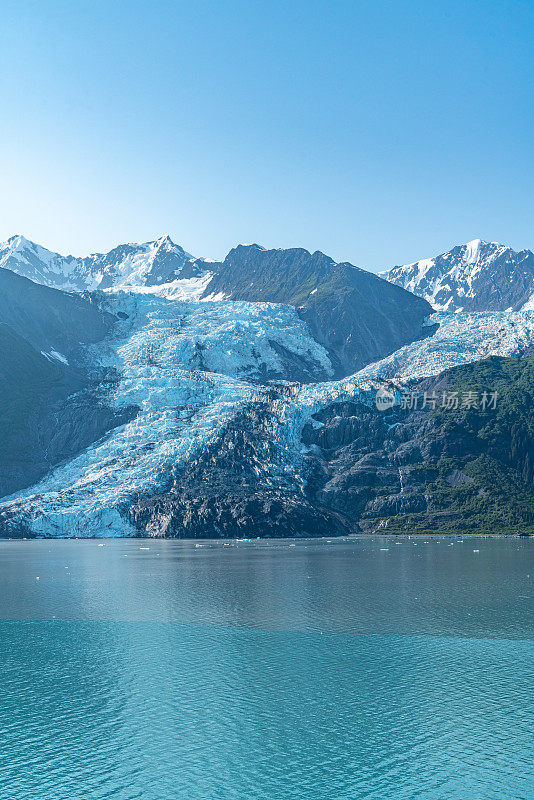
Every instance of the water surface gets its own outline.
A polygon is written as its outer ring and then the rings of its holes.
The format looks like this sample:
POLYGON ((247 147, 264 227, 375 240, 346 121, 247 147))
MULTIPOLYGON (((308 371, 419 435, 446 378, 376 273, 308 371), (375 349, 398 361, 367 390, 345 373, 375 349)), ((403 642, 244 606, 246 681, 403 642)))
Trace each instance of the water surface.
POLYGON ((24 800, 248 800, 391 800, 517 800, 534 797, 534 755, 532 683, 534 675, 534 542, 515 539, 372 539, 317 541, 194 542, 133 540, 0 542, 0 798, 24 800))

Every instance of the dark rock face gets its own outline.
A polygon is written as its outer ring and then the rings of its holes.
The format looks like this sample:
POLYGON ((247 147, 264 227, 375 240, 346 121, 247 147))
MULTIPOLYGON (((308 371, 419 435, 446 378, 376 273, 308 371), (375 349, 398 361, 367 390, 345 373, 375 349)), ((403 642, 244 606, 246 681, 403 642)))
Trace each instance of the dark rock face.
POLYGON ((520 310, 534 293, 534 254, 529 250, 515 251, 508 247, 476 240, 467 244, 455 247, 447 253, 408 265, 395 267, 383 274, 386 279, 415 293, 424 298, 436 308, 444 308, 448 311, 462 310, 466 312, 520 310))
POLYGON ((296 475, 288 475, 284 469, 282 456, 273 438, 270 417, 277 394, 275 390, 259 392, 258 400, 228 424, 215 442, 195 459, 171 478, 167 493, 140 500, 130 508, 130 519, 143 535, 189 538, 278 537, 342 535, 347 528, 335 512, 312 504, 304 493, 296 475))
POLYGON ((327 349, 338 377, 353 373, 368 363, 378 360, 406 344, 425 335, 423 323, 432 310, 428 303, 374 275, 349 264, 338 264, 320 252, 312 253, 300 248, 285 250, 265 250, 257 245, 241 245, 231 251, 222 264, 212 265, 215 273, 204 294, 205 298, 222 293, 227 299, 251 301, 286 303, 296 307, 300 316, 308 324, 315 339, 327 349))
POLYGON ((110 390, 118 378, 113 375, 88 375, 78 359, 83 353, 83 345, 102 339, 114 321, 113 315, 103 313, 86 299, 36 284, 7 270, 0 270, 0 497, 33 484, 60 462, 75 455, 117 425, 124 423, 136 413, 134 408, 118 412, 107 406, 101 392, 97 394, 95 386, 107 380, 110 390))
POLYGON ((470 390, 498 389, 501 404, 493 411, 436 411, 391 409, 383 412, 355 403, 333 404, 314 416, 321 427, 306 425, 302 440, 310 447, 307 469, 307 494, 312 504, 321 505, 342 515, 349 529, 354 529, 354 520, 365 532, 418 533, 516 532, 534 529, 534 362, 533 356, 521 359, 493 358, 449 371, 414 387, 417 391, 470 390))
MULTIPOLYGON (((4 381, 0 377, 0 405, 3 423, 0 429, 0 497, 31 486, 42 478, 57 465, 75 456, 115 427, 124 424, 136 415, 138 409, 131 407, 117 411, 106 404, 105 399, 98 395, 93 384, 83 373, 74 374, 61 367, 52 372, 53 365, 41 356, 32 360, 33 379, 30 386, 26 379, 23 385, 12 384, 7 398, 4 381)), ((0 358, 4 354, 0 343, 0 358)))
POLYGON ((348 265, 339 264, 331 277, 323 282, 322 290, 299 308, 299 314, 308 324, 315 339, 329 351, 338 377, 353 373, 367 364, 381 359, 404 345, 428 335, 422 324, 431 310, 427 304, 422 305, 409 293, 398 295, 389 292, 387 285, 371 274, 348 265))
POLYGON ((37 284, 8 270, 0 269, 0 322, 8 326, 31 344, 36 350, 49 352, 52 347, 65 356, 79 345, 98 341, 103 338, 115 320, 112 315, 103 313, 86 298, 37 284))
POLYGON ((317 429, 309 423, 303 431, 303 441, 309 446, 313 446, 308 458, 308 474, 307 493, 314 501, 337 511, 345 517, 349 529, 351 520, 357 521, 360 529, 366 530, 379 525, 382 517, 394 516, 411 511, 426 511, 425 486, 424 481, 415 481, 411 467, 424 462, 429 456, 429 447, 436 447, 438 432, 428 414, 408 414, 398 411, 380 412, 356 402, 330 405, 313 418, 323 426, 317 429))
POLYGON ((261 390, 245 411, 229 423, 215 442, 192 462, 169 477, 167 492, 139 500, 129 508, 130 519, 143 535, 182 537, 334 536, 366 532, 453 534, 534 531, 534 394, 534 357, 522 359, 491 359, 447 372, 414 386, 415 391, 457 390, 466 379, 468 387, 497 387, 503 403, 495 412, 404 410, 397 406, 384 412, 358 402, 336 402, 319 411, 303 429, 301 442, 306 448, 303 472, 287 470, 287 460, 272 434, 276 400, 284 389, 261 390))

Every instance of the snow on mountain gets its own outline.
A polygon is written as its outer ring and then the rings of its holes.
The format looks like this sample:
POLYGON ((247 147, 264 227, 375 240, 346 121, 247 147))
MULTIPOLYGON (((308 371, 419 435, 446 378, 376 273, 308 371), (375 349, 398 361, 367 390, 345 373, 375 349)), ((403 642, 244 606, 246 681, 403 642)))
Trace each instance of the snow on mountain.
MULTIPOLYGON (((275 283, 265 286, 265 271, 275 258, 286 267, 289 262, 296 296, 303 292, 303 285, 311 279, 308 273, 301 275, 303 254, 309 259, 308 272, 316 270, 319 256, 328 264, 328 280, 332 281, 334 262, 321 254, 310 254, 300 249, 267 251, 257 245, 235 247, 222 263, 201 259, 195 259, 167 236, 145 243, 120 245, 106 253, 97 253, 85 257, 63 256, 30 241, 22 236, 14 236, 0 245, 0 266, 44 285, 69 291, 120 290, 151 292, 163 297, 197 300, 251 299, 280 302, 280 286, 275 283), (263 259, 260 266, 263 271, 258 279, 243 277, 231 258, 243 253, 250 254, 245 270, 260 269, 254 260, 263 259)), ((437 310, 452 311, 516 311, 534 306, 534 254, 528 250, 518 252, 497 243, 475 239, 444 254, 394 268, 381 274, 385 279, 425 299, 437 310)), ((306 294, 309 302, 316 300, 316 286, 306 294)), ((375 278, 367 273, 353 269, 351 274, 375 278)))
POLYGON ((17 235, 0 246, 0 265, 37 283, 69 291, 133 291, 177 300, 204 301, 240 300, 254 302, 288 303, 297 309, 298 315, 306 321, 315 339, 326 347, 337 376, 349 374, 364 365, 394 351, 398 347, 421 336, 424 319, 432 310, 426 301, 348 263, 338 264, 318 250, 313 254, 302 248, 267 250, 259 245, 240 245, 230 251, 223 262, 193 258, 167 236, 142 244, 123 244, 104 254, 95 254, 81 258, 53 253, 17 235))
POLYGON ((382 277, 424 298, 437 310, 452 311, 493 311, 520 310, 534 293, 534 254, 529 250, 516 251, 494 242, 485 242, 480 239, 475 239, 444 254, 394 268, 382 273, 382 277))
POLYGON ((168 235, 157 240, 142 244, 131 244, 121 245, 105 254, 95 254, 82 259, 83 268, 99 282, 95 288, 104 288, 124 289, 143 286, 151 286, 166 283, 178 277, 185 264, 192 259, 191 255, 185 252, 182 247, 173 243, 168 235))
POLYGON ((56 288, 72 290, 82 288, 76 275, 80 260, 72 256, 62 256, 28 240, 22 236, 12 236, 5 242, 0 244, 0 267, 8 269, 41 284, 56 288))
POLYGON ((401 348, 390 356, 364 368, 358 374, 361 378, 372 379, 382 378, 402 382, 439 374, 443 371, 463 364, 494 356, 503 356, 507 357, 521 355, 534 345, 534 310, 521 312, 439 313, 433 314, 428 323, 438 323, 439 327, 434 335, 401 348))
MULTIPOLYGON (((301 287, 312 296, 316 272, 324 271, 325 297, 345 297, 354 280, 371 281, 369 291, 349 296, 351 313, 359 314, 358 298, 385 287, 398 314, 403 315, 406 303, 427 304, 348 265, 330 264, 322 254, 239 248, 225 263, 216 288, 223 293, 230 286, 235 299, 209 298, 211 278, 222 266, 193 258, 167 237, 143 244, 122 245, 107 253, 79 259, 50 252, 21 237, 13 237, 0 247, 0 267, 6 267, 5 279, 29 285, 25 292, 60 295, 56 302, 84 303, 84 321, 89 309, 107 322, 86 344, 72 349, 60 347, 60 338, 44 349, 45 356, 59 363, 65 358, 94 378, 94 394, 113 410, 122 423, 72 458, 64 459, 37 484, 4 499, 0 505, 0 521, 4 534, 50 536, 132 536, 140 533, 131 512, 136 502, 168 492, 179 470, 205 452, 227 425, 249 409, 262 408, 261 424, 267 425, 275 443, 275 457, 260 449, 257 468, 266 484, 278 483, 299 492, 305 484, 303 428, 313 414, 335 401, 355 400, 374 406, 376 388, 383 380, 403 383, 492 355, 515 356, 534 346, 534 310, 526 310, 534 297, 532 254, 476 240, 436 258, 393 269, 386 277, 443 308, 426 322, 428 335, 338 381, 327 337, 319 341, 310 322, 302 314, 301 287), (20 280, 12 271, 51 287, 90 291, 85 299, 63 294, 20 280), (282 274, 295 281, 290 294, 269 302, 282 274), (259 296, 250 297, 250 261, 263 282, 259 296), (267 259, 271 271, 259 268, 267 259)), ((334 304, 325 317, 330 331, 337 333, 346 306, 334 304)), ((4 291, 11 315, 14 304, 4 291)), ((367 336, 371 339, 374 328, 367 326, 367 336)), ((39 308, 50 304, 39 299, 39 308)))
POLYGON ((83 536, 135 535, 124 509, 135 497, 149 495, 163 488, 172 478, 173 469, 212 442, 224 424, 258 394, 258 381, 290 376, 295 360, 322 375, 333 373, 326 351, 314 341, 292 307, 274 304, 228 303, 195 303, 169 300, 151 295, 118 292, 100 296, 103 308, 120 316, 112 336, 88 349, 88 360, 96 368, 119 372, 122 378, 107 401, 119 408, 138 406, 138 416, 54 471, 39 484, 4 501, 0 509, 16 529, 22 522, 32 535, 83 536))
POLYGON ((104 254, 93 254, 86 257, 62 256, 38 245, 21 236, 14 236, 0 245, 0 266, 24 276, 37 283, 69 291, 78 291, 113 288, 134 288, 172 283, 179 277, 185 265, 191 261, 187 279, 197 278, 207 272, 201 261, 193 263, 192 256, 166 236, 147 243, 121 245, 104 254))
POLYGON ((304 248, 266 249, 256 244, 237 246, 230 251, 223 262, 212 265, 213 275, 202 299, 289 303, 297 309, 299 316, 307 322, 316 340, 321 342, 328 350, 335 367, 337 377, 353 373, 357 369, 390 353, 399 347, 420 337, 425 318, 432 313, 432 308, 426 301, 376 276, 349 263, 338 263, 320 251, 310 252, 304 248))
MULTIPOLYGON (((170 282, 157 285, 152 285, 133 287, 125 287, 125 290, 132 291, 141 294, 151 294, 158 297, 166 298, 172 300, 193 301, 198 301, 201 299, 225 299, 223 298, 202 298, 203 295, 212 277, 212 273, 208 271, 195 277, 185 278, 178 278, 170 282)), ((107 289, 106 292, 114 292, 114 289, 107 289)))
POLYGON ((269 402, 268 423, 275 437, 278 455, 275 463, 265 460, 266 481, 285 479, 289 486, 304 485, 302 431, 310 416, 333 401, 353 399, 373 405, 376 386, 384 379, 402 380, 436 374, 449 367, 494 354, 515 355, 534 343, 534 311, 515 314, 438 314, 432 321, 441 325, 435 335, 409 345, 389 357, 345 379, 283 384, 295 368, 327 377, 333 371, 326 351, 311 336, 308 328, 289 305, 237 301, 195 302, 169 299, 145 293, 101 292, 94 296, 104 311, 114 314, 119 320, 109 337, 87 348, 87 366, 101 372, 102 368, 121 375, 110 396, 106 379, 99 389, 117 409, 138 406, 138 415, 48 474, 39 484, 3 500, 0 513, 4 530, 44 536, 132 536, 140 532, 132 523, 131 508, 137 499, 162 493, 172 484, 175 473, 212 443, 226 424, 247 407, 264 399, 270 378, 282 385, 269 402))

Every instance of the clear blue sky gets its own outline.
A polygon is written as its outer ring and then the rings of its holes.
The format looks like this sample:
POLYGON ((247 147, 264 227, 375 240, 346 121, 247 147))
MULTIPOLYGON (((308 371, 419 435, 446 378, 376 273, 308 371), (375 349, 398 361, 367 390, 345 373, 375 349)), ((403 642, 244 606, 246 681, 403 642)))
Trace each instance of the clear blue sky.
POLYGON ((146 240, 168 233, 193 254, 221 258, 235 243, 256 241, 268 247, 304 246, 371 269, 416 260, 478 236, 534 250, 534 2, 373 0, 345 2, 315 0, 186 2, 122 0, 4 0, 0 5, 0 240, 19 232, 53 249, 78 254, 108 249, 120 242, 146 240))

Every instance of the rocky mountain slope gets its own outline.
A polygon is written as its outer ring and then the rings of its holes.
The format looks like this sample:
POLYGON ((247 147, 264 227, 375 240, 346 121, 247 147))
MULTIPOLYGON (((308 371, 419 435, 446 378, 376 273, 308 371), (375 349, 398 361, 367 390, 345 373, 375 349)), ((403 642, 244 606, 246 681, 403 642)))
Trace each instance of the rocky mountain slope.
POLYGON ((294 454, 291 468, 277 432, 281 409, 291 404, 283 387, 269 389, 249 403, 230 421, 204 451, 175 471, 165 492, 136 502, 130 507, 130 519, 139 531, 156 535, 196 537, 231 536, 328 536, 366 532, 463 534, 534 532, 534 356, 515 359, 496 357, 446 371, 436 377, 412 383, 409 390, 420 399, 417 408, 404 408, 399 404, 384 412, 377 409, 371 389, 340 393, 314 413, 306 416, 298 429, 302 453, 300 463, 294 454), (445 391, 446 395, 476 393, 476 406, 442 409, 439 402, 445 391), (482 396, 496 391, 498 396, 495 408, 489 403, 482 409, 482 396), (423 408, 424 395, 437 397, 436 409, 423 408))
POLYGON ((401 346, 427 334, 424 321, 432 310, 425 301, 349 264, 337 264, 322 253, 311 254, 304 249, 274 250, 267 251, 257 245, 239 246, 231 251, 223 262, 194 259, 168 237, 143 244, 120 245, 108 253, 79 258, 59 256, 19 236, 13 237, 0 247, 0 265, 41 284, 69 290, 122 290, 154 293, 173 299, 209 299, 292 304, 309 327, 315 340, 327 349, 336 375, 345 375, 392 352, 401 346))
POLYGON ((287 381, 296 362, 329 368, 329 358, 290 306, 226 301, 198 302, 171 301, 148 294, 104 293, 97 299, 103 311, 117 319, 107 337, 85 349, 91 366, 93 396, 121 422, 77 454, 57 464, 40 482, 1 502, 0 519, 3 535, 90 536, 173 535, 216 536, 294 534, 299 530, 310 535, 347 531, 347 520, 334 505, 330 508, 309 493, 310 460, 317 447, 303 435, 307 425, 322 427, 318 413, 336 403, 357 403, 375 409, 376 390, 384 383, 399 385, 490 354, 517 355, 534 345, 534 313, 506 314, 500 320, 488 315, 484 325, 476 325, 472 315, 443 317, 436 335, 402 348, 403 371, 395 354, 345 379, 303 383, 287 381))
POLYGON ((386 414, 358 403, 336 403, 326 407, 313 418, 317 424, 305 426, 302 440, 309 446, 307 496, 310 501, 343 517, 348 530, 397 533, 500 533, 534 532, 534 356, 517 359, 492 358, 446 371, 437 378, 413 384, 412 389, 420 395, 418 408, 392 407, 386 414), (444 394, 476 397, 476 404, 466 408, 443 408, 438 398, 436 410, 422 407, 425 394, 442 398, 444 394), (498 394, 495 407, 482 403, 484 392, 498 394))
MULTIPOLYGON (((424 338, 409 337, 392 353, 383 339, 378 350, 385 355, 342 378, 333 339, 321 339, 327 319, 335 336, 335 320, 345 332, 369 308, 393 315, 408 304, 427 310, 425 302, 367 273, 306 251, 269 251, 243 245, 218 264, 188 259, 171 281, 73 294, 38 285, 7 270, 0 271, 0 349, 4 367, 0 371, 0 493, 0 533, 7 536, 217 536, 330 535, 404 525, 409 513, 420 530, 440 509, 426 497, 443 496, 443 480, 465 494, 481 457, 480 437, 472 423, 457 462, 449 468, 447 460, 456 439, 434 413, 399 408, 402 391, 415 382, 450 380, 437 375, 489 357, 513 357, 516 365, 534 345, 534 311, 441 313, 431 317, 424 338), (377 390, 387 387, 394 405, 384 412, 376 409, 377 390), (258 300, 245 299, 258 282, 258 300), (307 312, 318 314, 317 328, 307 312)), ((518 498, 508 529, 529 519, 517 517, 517 503, 527 503, 513 464, 495 450, 487 454, 510 479, 502 493, 518 498)), ((519 453, 523 427, 507 429, 508 422, 495 428, 496 441, 514 441, 514 459, 519 453)), ((473 527, 487 525, 474 498, 473 527)), ((373 335, 373 320, 363 320, 360 329, 373 335)), ((529 380, 511 371, 506 372, 509 382, 529 380)), ((531 475, 528 461, 520 473, 531 475)))
POLYGON ((365 271, 346 263, 338 264, 320 252, 311 253, 301 248, 282 250, 267 250, 257 245, 241 245, 231 250, 223 263, 211 265, 214 274, 204 292, 204 297, 261 302, 287 303, 295 307, 299 315, 308 325, 314 338, 328 350, 337 377, 352 373, 366 364, 379 359, 408 343, 427 334, 423 323, 432 310, 427 303, 365 271))
POLYGON ((0 269, 0 322, 8 326, 25 339, 36 349, 53 359, 65 363, 70 352, 82 345, 103 339, 113 323, 114 318, 99 309, 90 299, 56 290, 33 282, 6 269, 0 269))
POLYGON ((447 253, 431 258, 421 260, 408 265, 395 267, 381 274, 385 279, 402 287, 425 299, 436 309, 452 312, 459 311, 494 311, 519 310, 525 306, 534 295, 534 254, 529 250, 515 251, 500 244, 476 239, 466 244, 455 247, 447 253))
POLYGON ((85 359, 91 345, 105 338, 113 328, 116 318, 85 298, 38 285, 7 270, 0 270, 0 495, 4 495, 37 481, 58 462, 77 453, 126 417, 108 408, 98 397, 106 380, 113 382, 113 376, 97 372, 85 359))

